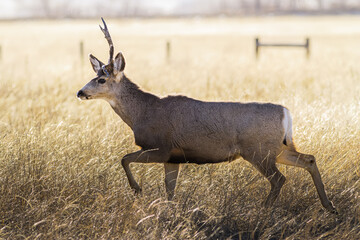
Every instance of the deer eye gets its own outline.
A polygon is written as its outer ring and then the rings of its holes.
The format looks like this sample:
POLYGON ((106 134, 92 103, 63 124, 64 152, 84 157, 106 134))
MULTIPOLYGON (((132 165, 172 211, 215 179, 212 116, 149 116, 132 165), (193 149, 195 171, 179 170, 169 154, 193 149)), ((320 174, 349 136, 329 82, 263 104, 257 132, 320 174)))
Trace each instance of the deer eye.
POLYGON ((100 79, 99 78, 98 83, 103 84, 107 81, 104 79, 100 79))

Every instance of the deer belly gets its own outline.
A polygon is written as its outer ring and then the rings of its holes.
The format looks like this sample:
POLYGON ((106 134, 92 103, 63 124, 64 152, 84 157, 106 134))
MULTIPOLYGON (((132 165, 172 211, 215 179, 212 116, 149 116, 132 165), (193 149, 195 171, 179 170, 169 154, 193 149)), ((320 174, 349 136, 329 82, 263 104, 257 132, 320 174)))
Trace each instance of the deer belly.
POLYGON ((227 161, 231 161, 235 159, 240 155, 238 154, 234 154, 234 152, 229 150, 228 154, 221 154, 213 152, 213 154, 209 151, 205 152, 185 150, 181 149, 175 149, 171 151, 170 159, 169 157, 168 163, 192 163, 197 164, 218 163, 227 161))

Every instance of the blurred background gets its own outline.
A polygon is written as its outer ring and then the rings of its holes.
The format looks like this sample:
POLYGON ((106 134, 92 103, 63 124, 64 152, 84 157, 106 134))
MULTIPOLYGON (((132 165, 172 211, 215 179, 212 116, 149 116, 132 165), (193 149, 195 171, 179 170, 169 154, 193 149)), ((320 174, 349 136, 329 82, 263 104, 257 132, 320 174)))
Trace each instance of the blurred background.
POLYGON ((0 0, 0 239, 120 239, 173 239, 359 239, 360 233, 360 41, 360 0, 96 0, 0 0), (134 164, 130 167, 143 190, 143 196, 134 196, 119 161, 124 155, 138 149, 134 144, 133 133, 104 100, 77 101, 76 92, 95 76, 88 60, 89 52, 105 62, 108 58, 109 46, 99 28, 100 17, 105 17, 115 48, 115 53, 122 51, 126 60, 125 74, 144 90, 160 96, 179 94, 206 101, 269 102, 285 105, 292 112, 294 139, 300 151, 315 155, 328 196, 341 214, 335 217, 324 212, 309 174, 302 169, 284 166, 278 167, 288 179, 273 210, 267 212, 260 206, 270 188, 267 181, 248 162, 240 160, 222 164, 184 165, 178 181, 176 201, 169 202, 165 200, 164 172, 161 164, 134 164), (289 47, 261 47, 256 52, 256 38, 259 44, 298 45, 289 47))
POLYGON ((214 16, 218 15, 231 16, 265 15, 294 14, 342 14, 347 13, 356 14, 360 13, 360 0, 254 0, 170 0, 154 0, 150 1, 146 0, 79 0, 75 1, 71 0, 2 0, 0 4, 0 18, 5 19, 30 18, 91 18, 100 16, 107 17, 144 17, 175 16, 179 17, 190 16, 214 16))

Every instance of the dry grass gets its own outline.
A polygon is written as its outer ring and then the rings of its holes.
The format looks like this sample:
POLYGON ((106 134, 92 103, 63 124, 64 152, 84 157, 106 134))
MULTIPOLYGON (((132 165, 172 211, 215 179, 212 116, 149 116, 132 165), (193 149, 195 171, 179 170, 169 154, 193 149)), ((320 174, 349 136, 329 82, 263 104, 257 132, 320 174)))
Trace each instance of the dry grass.
POLYGON ((183 166, 176 192, 175 202, 166 202, 162 168, 159 164, 131 166, 144 192, 142 196, 134 196, 119 161, 123 155, 136 149, 131 131, 112 110, 108 104, 102 101, 78 102, 74 94, 94 75, 87 61, 82 65, 79 55, 78 44, 81 39, 85 41, 85 53, 91 52, 102 59, 106 59, 108 51, 106 42, 97 26, 99 21, 68 21, 0 22, 0 43, 3 47, 0 68, 0 239, 266 239, 358 239, 360 234, 360 96, 360 46, 360 19, 356 17, 310 18, 273 18, 186 20, 107 20, 118 52, 121 48, 127 60, 126 74, 146 90, 161 95, 177 93, 205 100, 256 101, 273 102, 286 105, 293 113, 295 138, 300 150, 315 155, 328 195, 340 212, 336 217, 323 210, 309 174, 301 169, 279 166, 287 181, 273 209, 267 211, 260 206, 270 188, 268 182, 245 161, 202 166, 190 165, 183 166), (257 34, 267 40, 303 41, 305 34, 311 37, 311 58, 307 61, 303 50, 263 49, 259 60, 255 61, 253 39, 257 34), (165 62, 165 41, 172 40, 172 55, 170 64, 165 62))

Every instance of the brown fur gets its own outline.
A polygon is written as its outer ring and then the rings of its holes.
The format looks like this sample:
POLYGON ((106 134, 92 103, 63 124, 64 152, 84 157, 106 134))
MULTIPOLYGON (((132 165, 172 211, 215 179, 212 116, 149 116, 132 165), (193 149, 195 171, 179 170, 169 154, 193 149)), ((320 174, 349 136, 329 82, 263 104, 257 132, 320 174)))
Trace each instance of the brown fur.
POLYGON ((150 93, 144 92, 124 75, 125 60, 120 52, 113 62, 111 59, 105 68, 111 70, 110 76, 104 69, 101 62, 90 54, 90 60, 94 70, 99 76, 92 80, 78 92, 78 97, 82 99, 102 98, 108 101, 114 110, 133 131, 136 144, 141 147, 140 151, 128 154, 122 159, 122 165, 128 178, 131 187, 137 192, 141 191, 132 174, 129 167, 130 163, 163 163, 165 168, 165 182, 169 200, 173 197, 180 165, 184 163, 194 163, 198 164, 215 163, 234 160, 240 156, 258 169, 269 181, 271 185, 271 189, 264 206, 271 206, 279 194, 285 178, 276 167, 276 162, 304 168, 310 172, 323 205, 329 211, 336 212, 331 202, 327 198, 322 181, 313 156, 297 152, 291 136, 291 120, 290 113, 282 106, 269 103, 210 102, 205 102, 182 96, 171 96, 160 98, 150 93), (99 79, 106 79, 105 83, 99 83, 99 79), (290 127, 285 128, 285 123, 290 127))

